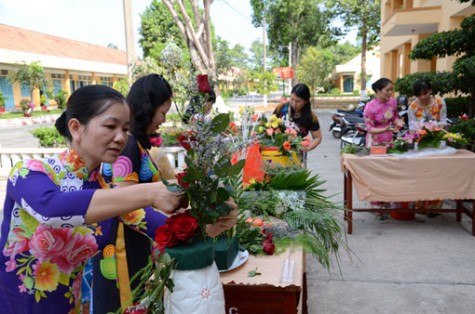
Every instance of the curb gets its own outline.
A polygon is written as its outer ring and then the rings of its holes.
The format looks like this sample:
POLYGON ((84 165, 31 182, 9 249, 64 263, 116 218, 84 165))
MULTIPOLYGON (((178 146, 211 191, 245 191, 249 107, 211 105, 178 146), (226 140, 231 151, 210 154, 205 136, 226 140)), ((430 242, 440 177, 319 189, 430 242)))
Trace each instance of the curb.
POLYGON ((28 117, 9 119, 0 119, 0 128, 6 128, 14 126, 23 126, 37 124, 54 123, 59 116, 59 114, 56 114, 52 115, 38 116, 32 117, 28 117))

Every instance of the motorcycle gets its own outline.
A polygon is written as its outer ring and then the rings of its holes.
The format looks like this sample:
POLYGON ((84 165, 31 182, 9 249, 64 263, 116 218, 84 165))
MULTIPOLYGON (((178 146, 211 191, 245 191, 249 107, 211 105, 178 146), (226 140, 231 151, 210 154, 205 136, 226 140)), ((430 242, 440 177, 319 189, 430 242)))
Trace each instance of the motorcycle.
POLYGON ((366 146, 366 136, 367 132, 366 127, 364 122, 359 122, 354 125, 354 130, 349 131, 346 135, 342 136, 341 139, 340 147, 342 148, 348 145, 352 145, 361 146, 363 147, 366 146))
POLYGON ((356 109, 352 108, 351 107, 347 110, 338 109, 332 116, 332 122, 329 128, 329 130, 335 138, 339 139, 350 130, 354 129, 353 124, 355 119, 358 119, 363 117, 364 108, 367 102, 360 101, 356 109), (342 121, 343 118, 346 118, 346 121, 342 121))

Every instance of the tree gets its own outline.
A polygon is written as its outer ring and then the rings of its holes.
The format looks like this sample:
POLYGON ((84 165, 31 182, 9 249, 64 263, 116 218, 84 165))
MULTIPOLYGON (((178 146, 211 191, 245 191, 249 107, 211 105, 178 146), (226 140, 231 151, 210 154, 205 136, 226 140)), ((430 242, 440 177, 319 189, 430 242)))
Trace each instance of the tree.
POLYGON ((19 64, 14 64, 14 70, 9 72, 8 79, 13 83, 18 83, 21 85, 27 86, 29 88, 30 92, 31 101, 34 102, 34 91, 39 90, 45 88, 48 83, 46 73, 45 75, 44 69, 41 65, 39 61, 35 61, 28 65, 24 62, 19 64))
MULTIPOLYGON (((475 110, 475 43, 473 39, 475 36, 475 14, 467 17, 462 21, 460 29, 457 29, 433 34, 418 42, 411 52, 409 56, 412 60, 421 59, 431 60, 435 57, 443 58, 449 56, 455 56, 459 58, 453 64, 452 72, 439 72, 430 74, 431 78, 431 83, 435 83, 439 81, 447 81, 445 89, 440 92, 445 92, 466 93, 470 95, 469 116, 474 118, 475 110)), ((412 73, 405 78, 406 81, 422 75, 425 73, 412 73)), ((396 80, 396 89, 401 85, 400 80, 396 80)), ((469 1, 459 0, 461 2, 467 2, 469 1)), ((471 5, 475 5, 473 1, 471 5)))
POLYGON ((303 47, 320 44, 330 44, 330 39, 333 33, 338 34, 338 30, 331 28, 328 17, 325 13, 321 11, 319 6, 320 0, 251 0, 251 5, 253 10, 252 19, 253 23, 257 28, 265 24, 267 28, 267 34, 269 39, 270 49, 277 51, 281 58, 286 58, 289 50, 289 43, 291 43, 291 66, 295 68, 299 61, 300 53, 303 47))
POLYGON ((333 66, 333 55, 330 49, 319 49, 315 47, 309 47, 305 51, 297 68, 297 73, 300 82, 307 84, 310 88, 312 93, 315 94, 318 92, 318 88, 324 85, 324 82, 326 78, 331 71, 333 66))
POLYGON ((214 54, 212 44, 212 36, 210 24, 210 6, 214 0, 203 0, 203 10, 199 9, 197 0, 187 0, 191 6, 191 14, 186 8, 184 0, 161 0, 167 8, 186 43, 190 54, 192 63, 196 70, 202 73, 207 73, 214 81, 217 77, 214 54))
POLYGON ((345 29, 347 30, 355 28, 358 30, 358 35, 361 39, 361 92, 363 96, 366 89, 366 51, 379 42, 380 32, 380 23, 381 19, 380 15, 381 7, 381 0, 325 0, 328 9, 335 19, 340 19, 344 24, 345 29))
POLYGON ((141 24, 140 33, 142 37, 139 41, 142 48, 144 57, 150 57, 158 61, 164 48, 169 40, 173 40, 185 52, 185 58, 190 59, 189 54, 187 51, 187 46, 185 41, 181 34, 179 29, 167 8, 161 1, 154 0, 141 16, 141 24))

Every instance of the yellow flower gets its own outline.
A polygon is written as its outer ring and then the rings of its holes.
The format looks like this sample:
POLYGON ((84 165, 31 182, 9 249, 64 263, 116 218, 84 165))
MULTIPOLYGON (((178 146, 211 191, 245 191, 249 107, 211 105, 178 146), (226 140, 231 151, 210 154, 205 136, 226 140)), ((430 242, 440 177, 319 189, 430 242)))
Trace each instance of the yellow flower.
POLYGON ((145 212, 143 209, 140 209, 133 211, 126 214, 123 214, 122 217, 123 222, 127 225, 137 225, 141 223, 145 216, 145 212))
POLYGON ((272 128, 274 128, 274 129, 278 128, 279 124, 277 121, 275 121, 271 123, 272 128))
POLYGON ((266 128, 270 128, 271 126, 271 122, 268 122, 265 124, 266 128))
POLYGON ((57 265, 52 263, 45 261, 40 264, 36 270, 36 279, 35 288, 41 291, 53 291, 57 288, 60 275, 57 265))
POLYGON ((270 123, 271 122, 273 122, 277 120, 278 119, 276 115, 275 114, 273 115, 269 118, 270 123))
POLYGON ((283 123, 282 119, 280 118, 278 118, 277 121, 279 125, 283 123))
POLYGON ((264 133, 265 129, 263 126, 260 126, 258 130, 259 133, 264 133))

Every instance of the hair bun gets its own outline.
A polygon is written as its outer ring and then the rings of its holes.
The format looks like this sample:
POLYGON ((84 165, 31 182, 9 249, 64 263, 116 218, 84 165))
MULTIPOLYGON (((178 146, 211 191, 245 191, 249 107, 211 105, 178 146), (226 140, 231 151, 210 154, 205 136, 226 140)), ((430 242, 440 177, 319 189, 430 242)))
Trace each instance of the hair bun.
POLYGON ((57 119, 55 122, 55 126, 58 131, 61 135, 66 137, 68 133, 67 128, 67 116, 65 110, 57 119))

